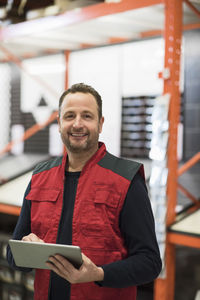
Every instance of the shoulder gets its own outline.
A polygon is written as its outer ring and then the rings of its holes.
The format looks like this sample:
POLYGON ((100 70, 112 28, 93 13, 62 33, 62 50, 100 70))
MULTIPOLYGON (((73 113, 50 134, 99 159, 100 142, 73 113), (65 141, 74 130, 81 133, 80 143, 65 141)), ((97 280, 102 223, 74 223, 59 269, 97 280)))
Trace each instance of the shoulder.
POLYGON ((62 160, 63 156, 61 156, 45 161, 44 161, 36 165, 35 169, 33 171, 33 175, 36 174, 40 173, 41 172, 49 170, 53 168, 61 165, 62 164, 62 160))
POLYGON ((113 155, 108 152, 107 151, 105 155, 97 164, 106 169, 108 169, 121 176, 129 180, 132 180, 135 175, 140 170, 138 169, 143 168, 143 165, 140 163, 135 161, 129 160, 122 158, 117 157, 113 155))

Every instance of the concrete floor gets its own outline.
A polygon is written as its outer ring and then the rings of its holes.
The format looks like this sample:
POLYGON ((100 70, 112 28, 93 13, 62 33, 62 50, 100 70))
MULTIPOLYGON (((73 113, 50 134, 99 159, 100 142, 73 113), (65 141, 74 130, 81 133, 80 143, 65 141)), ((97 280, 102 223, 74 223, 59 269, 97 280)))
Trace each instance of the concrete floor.
MULTIPOLYGON (((174 300, 196 300, 200 300, 200 294, 197 299, 197 292, 200 291, 200 249, 195 249, 186 247, 182 247, 178 246, 176 249, 176 270, 175 295, 174 300)), ((153 300, 153 290, 152 285, 148 285, 143 287, 138 288, 138 293, 137 300, 153 300)), ((163 300, 162 298, 158 300, 163 300)))

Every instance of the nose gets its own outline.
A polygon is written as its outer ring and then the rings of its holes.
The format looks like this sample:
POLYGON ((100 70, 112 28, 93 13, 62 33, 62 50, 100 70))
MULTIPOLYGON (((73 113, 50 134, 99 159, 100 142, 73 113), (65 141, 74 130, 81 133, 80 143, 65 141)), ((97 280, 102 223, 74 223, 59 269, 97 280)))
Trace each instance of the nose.
POLYGON ((83 126, 82 121, 80 116, 78 116, 74 119, 73 128, 82 128, 83 126))

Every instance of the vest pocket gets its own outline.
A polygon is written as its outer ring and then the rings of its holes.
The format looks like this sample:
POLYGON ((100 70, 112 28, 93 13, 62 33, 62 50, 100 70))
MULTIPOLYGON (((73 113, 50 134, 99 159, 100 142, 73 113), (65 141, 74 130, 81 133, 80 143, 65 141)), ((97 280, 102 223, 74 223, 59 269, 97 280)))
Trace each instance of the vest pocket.
POLYGON ((118 225, 119 213, 118 209, 120 200, 120 195, 119 195, 110 190, 97 189, 91 197, 92 198, 87 200, 82 208, 81 219, 80 225, 82 233, 86 236, 103 237, 110 236, 112 231, 118 229, 118 225))
POLYGON ((26 197, 27 200, 30 200, 40 202, 55 202, 59 196, 60 190, 50 189, 32 188, 26 197))
POLYGON ((97 190, 95 196, 94 203, 95 211, 100 215, 101 215, 105 223, 107 223, 113 225, 117 223, 118 223, 118 209, 120 198, 120 196, 119 195, 114 193, 111 191, 97 190))
POLYGON ((61 191, 60 190, 50 189, 32 188, 26 197, 26 199, 31 201, 31 231, 41 238, 43 240, 45 236, 48 231, 51 227, 53 223, 53 222, 57 215, 57 210, 56 212, 55 207, 56 203, 61 191))

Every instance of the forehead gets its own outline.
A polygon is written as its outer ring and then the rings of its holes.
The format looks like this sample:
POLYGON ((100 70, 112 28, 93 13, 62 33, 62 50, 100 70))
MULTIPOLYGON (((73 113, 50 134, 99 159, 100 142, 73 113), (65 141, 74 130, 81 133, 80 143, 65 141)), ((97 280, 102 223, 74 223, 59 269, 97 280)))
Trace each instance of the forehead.
POLYGON ((96 100, 93 95, 92 95, 89 93, 84 93, 78 92, 76 93, 70 93, 66 95, 62 103, 61 107, 61 111, 72 110, 77 109, 81 109, 93 111, 98 111, 98 108, 96 100))

